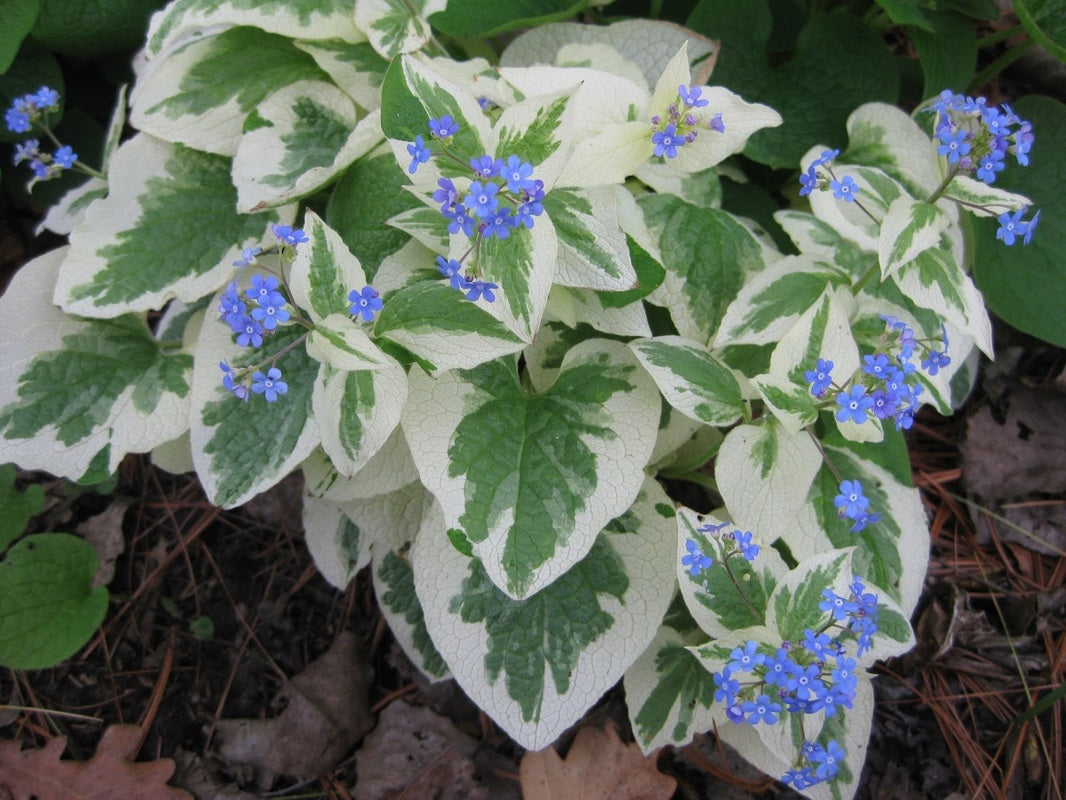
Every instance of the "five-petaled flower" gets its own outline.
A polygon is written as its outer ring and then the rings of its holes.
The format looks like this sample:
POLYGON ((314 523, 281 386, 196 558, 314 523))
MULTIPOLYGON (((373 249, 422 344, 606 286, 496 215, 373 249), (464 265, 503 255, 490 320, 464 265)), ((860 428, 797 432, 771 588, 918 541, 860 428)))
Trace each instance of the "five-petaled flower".
POLYGON ((348 297, 350 303, 349 312, 354 317, 360 316, 362 321, 368 323, 373 321, 377 312, 383 308, 383 302, 378 291, 369 285, 360 290, 351 290, 348 297))

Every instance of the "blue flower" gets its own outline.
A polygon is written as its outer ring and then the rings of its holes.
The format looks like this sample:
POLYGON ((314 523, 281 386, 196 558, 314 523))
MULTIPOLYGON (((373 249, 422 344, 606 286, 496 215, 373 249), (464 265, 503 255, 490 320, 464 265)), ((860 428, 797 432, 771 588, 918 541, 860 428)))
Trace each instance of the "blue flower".
POLYGON ((247 314, 243 314, 237 319, 230 322, 231 327, 238 335, 235 342, 242 347, 252 346, 253 347, 260 347, 263 341, 263 335, 264 330, 262 325, 247 314))
POLYGON ((866 386, 856 384, 852 387, 850 392, 842 391, 837 395, 836 402, 841 407, 836 414, 837 422, 844 422, 850 420, 858 424, 864 423, 867 418, 867 412, 873 405, 873 399, 866 395, 866 386))
POLYGON ((253 319, 260 322, 266 330, 271 331, 275 330, 278 323, 288 322, 291 313, 285 308, 286 302, 281 293, 273 292, 264 299, 259 301, 259 307, 252 310, 251 315, 253 319))
POLYGON ((442 256, 437 255, 436 260, 438 269, 444 276, 449 278, 452 288, 465 291, 469 287, 469 283, 462 273, 462 265, 457 261, 453 259, 447 260, 442 256))
POLYGON ((835 776, 839 770, 840 764, 844 759, 846 754, 842 747, 834 740, 829 742, 825 750, 818 745, 809 756, 809 760, 815 764, 815 776, 820 780, 827 780, 835 776))
POLYGON ((376 313, 382 309, 383 303, 378 291, 369 285, 360 290, 351 290, 348 297, 350 303, 349 312, 353 317, 361 316, 363 322, 373 322, 376 313))
POLYGON ((998 220, 1000 227, 996 233, 996 238, 1003 241, 1008 246, 1013 246, 1019 237, 1029 236, 1030 223, 1022 220, 1026 209, 1019 209, 1013 214, 1008 212, 999 215, 998 220))
POLYGON ((16 145, 16 152, 13 158, 13 162, 16 166, 23 161, 37 158, 39 154, 39 140, 35 139, 30 139, 16 145))
POLYGON ((823 611, 829 612, 834 620, 839 621, 844 620, 853 609, 847 598, 841 596, 833 592, 832 589, 827 588, 822 591, 823 599, 819 605, 819 609, 823 611))
POLYGON ((889 372, 890 364, 888 357, 883 354, 868 354, 863 357, 864 363, 863 372, 882 380, 889 372))
POLYGON ((471 237, 474 235, 476 222, 470 215, 465 207, 459 206, 455 206, 454 208, 442 210, 444 217, 449 220, 448 229, 449 233, 456 234, 462 231, 466 236, 471 237))
POLYGON ((459 193, 451 180, 447 178, 440 178, 438 181, 438 189, 435 190, 432 196, 434 201, 440 203, 442 212, 454 205, 458 201, 459 193))
POLYGON ((309 240, 302 229, 295 229, 291 226, 277 224, 273 224, 271 228, 279 244, 293 246, 309 241, 309 240))
POLYGON ((533 189, 534 181, 531 177, 533 169, 531 164, 523 161, 516 155, 509 156, 502 174, 506 179, 509 191, 516 194, 524 190, 533 189))
POLYGON ((469 162, 471 167, 478 176, 484 179, 495 177, 501 174, 503 167, 503 162, 499 159, 494 159, 488 155, 483 155, 479 157, 471 158, 469 162))
POLYGON ((479 280, 469 281, 469 284, 466 295, 466 299, 477 302, 482 296, 488 302, 494 302, 495 298, 493 290, 499 288, 497 284, 479 280))
POLYGON ((239 332, 244 328, 243 317, 247 310, 246 304, 241 300, 236 281, 228 285, 226 290, 221 297, 218 312, 235 332, 239 332))
POLYGON ((698 576, 700 572, 713 566, 713 558, 704 554, 698 542, 694 540, 690 539, 686 541, 686 548, 689 554, 682 557, 681 562, 682 566, 688 567, 690 575, 694 577, 698 576))
POLYGON ((845 175, 842 180, 831 180, 829 186, 833 193, 835 198, 844 200, 847 202, 855 202, 855 197, 860 191, 860 187, 850 175, 845 175))
POLYGON ((71 168, 78 157, 70 145, 64 145, 56 150, 53 156, 54 163, 65 169, 71 168))
POLYGON ((801 185, 799 192, 799 196, 809 196, 814 190, 818 188, 819 180, 813 165, 805 172, 800 174, 799 181, 801 185))
POLYGON ((265 375, 260 371, 253 372, 251 389, 253 393, 262 394, 269 403, 277 400, 279 395, 287 393, 287 383, 281 380, 282 374, 280 369, 272 366, 265 375))
POLYGON ((815 370, 807 370, 804 375, 806 381, 812 384, 810 390, 812 395, 819 397, 823 396, 829 387, 832 381, 831 372, 834 366, 834 361, 828 360, 818 359, 815 370))
POLYGON ((18 133, 23 133, 29 131, 31 126, 29 114, 21 110, 14 108, 9 108, 5 114, 5 122, 6 126, 11 132, 18 133))
POLYGON ((732 650, 729 657, 731 659, 727 666, 732 670, 748 672, 761 665, 765 662, 766 656, 757 652, 758 645, 754 640, 748 640, 743 647, 737 647, 732 650))
POLYGON ((761 722, 771 725, 776 724, 781 710, 781 705, 773 702, 769 695, 761 694, 753 701, 745 701, 741 707, 748 723, 753 724, 761 722))
POLYGON ((856 518, 869 507, 869 499, 864 496, 862 487, 859 481, 844 481, 840 484, 839 493, 834 499, 834 505, 842 516, 856 518))
POLYGON ((407 146, 408 153, 413 157, 408 169, 409 174, 414 174, 417 170, 419 164, 424 163, 429 159, 431 152, 425 143, 421 135, 417 135, 415 141, 407 146))
POLYGON ((501 239, 507 239, 510 235, 510 229, 516 225, 517 221, 513 211, 509 208, 498 209, 488 220, 484 228, 484 236, 487 238, 495 237, 501 239))
POLYGON ((475 181, 470 184, 469 192, 464 201, 466 209, 482 219, 488 219, 493 215, 498 205, 497 193, 499 188, 494 182, 483 183, 475 181))
POLYGON ((458 124, 454 122, 450 115, 445 114, 438 119, 430 119, 428 124, 432 135, 441 139, 449 138, 457 133, 459 129, 458 124))
POLYGON ((678 86, 678 95, 682 102, 689 107, 698 108, 707 106, 710 102, 706 99, 701 97, 702 91, 701 87, 694 87, 687 89, 685 83, 678 86))
POLYGON ((739 681, 732 677, 732 672, 728 667, 724 667, 720 673, 713 673, 712 677, 716 690, 714 696, 715 701, 731 707, 736 702, 736 695, 740 692, 741 688, 739 681))
POLYGON ((246 403, 250 397, 247 383, 235 381, 235 376, 233 370, 225 361, 221 361, 219 365, 224 374, 222 380, 224 388, 246 403))
POLYGON ((275 294, 280 282, 277 277, 272 275, 265 276, 257 274, 252 276, 251 281, 251 286, 245 291, 245 295, 249 298, 258 302, 266 300, 271 294, 275 294))
POLYGON ((233 265, 241 268, 255 264, 257 256, 262 253, 262 248, 258 247, 250 248, 243 248, 241 258, 233 262, 233 265))
POLYGON ((1028 245, 1039 222, 1041 212, 1038 210, 1029 223, 1028 229, 1024 232, 1023 245, 1028 245))
POLYGON ((957 164, 961 157, 970 154, 971 146, 969 142, 970 135, 966 130, 960 129, 953 131, 947 126, 943 126, 937 133, 941 143, 938 147, 937 154, 947 157, 947 161, 951 164, 957 164))
POLYGON ((26 96, 26 100, 31 101, 38 109, 46 109, 58 106, 59 96, 58 92, 46 86, 41 86, 35 94, 26 96))
POLYGON ((733 530, 732 536, 740 551, 742 557, 750 562, 754 561, 760 551, 760 545, 752 543, 752 533, 748 531, 733 530))
POLYGON ((652 137, 652 141, 654 145, 654 156, 659 157, 664 156, 671 159, 677 157, 677 148, 683 146, 686 142, 684 137, 678 135, 676 124, 670 123, 664 130, 653 133, 652 137))
POLYGON ((544 210, 542 202, 530 200, 522 204, 517 208, 515 218, 516 222, 515 227, 521 225, 530 230, 533 226, 535 221, 534 217, 542 214, 544 210))
POLYGON ((990 185, 995 181, 998 172, 1003 170, 1005 166, 1005 161, 1001 152, 997 150, 992 150, 980 159, 976 175, 977 178, 990 185))

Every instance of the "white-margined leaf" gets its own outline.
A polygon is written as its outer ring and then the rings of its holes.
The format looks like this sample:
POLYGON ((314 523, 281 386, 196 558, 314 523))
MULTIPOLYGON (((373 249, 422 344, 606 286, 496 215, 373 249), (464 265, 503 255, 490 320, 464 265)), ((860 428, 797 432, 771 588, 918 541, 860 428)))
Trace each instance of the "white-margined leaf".
POLYGON ((779 341, 795 323, 800 315, 816 304, 827 288, 850 284, 849 275, 834 263, 828 262, 820 254, 802 253, 784 257, 772 263, 747 281, 726 311, 714 343, 716 347, 741 344, 760 345, 779 341))
POLYGON ((307 490, 314 495, 341 502, 370 498, 396 491, 419 479, 418 474, 409 449, 400 429, 396 428, 359 471, 350 477, 343 476, 323 449, 316 447, 301 464, 307 490))
POLYGON ((364 41, 365 37, 357 30, 353 16, 351 0, 175 0, 151 18, 147 38, 146 53, 151 59, 175 41, 200 36, 206 31, 220 27, 247 26, 297 39, 320 40, 337 38, 353 42, 364 41))
POLYGON ((847 162, 878 168, 902 183, 916 197, 927 197, 935 190, 940 181, 940 166, 934 143, 916 121, 898 107, 884 103, 866 103, 850 114, 846 125, 849 137, 848 146, 842 158, 847 162))
POLYGON ((471 301, 444 281, 421 281, 404 287, 386 296, 384 306, 373 329, 378 338, 388 339, 402 346, 436 369, 469 368, 498 357, 517 352, 522 349, 525 343, 485 309, 488 304, 485 300, 471 301))
POLYGON ((849 320, 855 303, 848 289, 827 287, 821 299, 803 313, 773 351, 769 372, 752 378, 752 382, 779 422, 791 433, 798 432, 815 421, 823 401, 811 393, 811 385, 805 378, 806 371, 816 369, 819 358, 833 362, 832 377, 837 386, 844 385, 861 364, 849 320))
POLYGON ((924 251, 914 260, 901 269, 892 277, 903 294, 911 299, 918 306, 932 310, 968 336, 989 358, 993 357, 993 348, 991 322, 983 297, 969 276, 964 273, 950 250, 943 246, 924 251))
POLYGON ((13 461, 26 469, 41 469, 73 479, 101 480, 113 472, 127 452, 147 452, 187 431, 193 359, 177 339, 164 350, 152 335, 143 318, 130 314, 107 320, 87 320, 65 315, 52 304, 52 292, 60 265, 69 255, 70 248, 59 248, 29 262, 14 277, 0 300, 0 338, 5 344, 0 369, 0 425, 5 460, 13 461))
POLYGON ((644 480, 643 468, 655 442, 660 403, 655 386, 623 344, 604 340, 589 340, 572 348, 553 384, 537 394, 529 394, 519 382, 514 358, 499 359, 473 369, 445 372, 434 379, 415 370, 410 377, 410 393, 402 424, 423 481, 441 504, 448 528, 462 532, 484 563, 488 576, 509 595, 520 600, 553 582, 588 553, 603 526, 630 506, 644 480))
POLYGON ((776 584, 789 570, 780 555, 770 545, 777 533, 764 536, 753 533, 752 542, 760 545, 758 555, 751 563, 734 550, 725 563, 720 556, 723 544, 730 551, 728 536, 738 528, 729 520, 720 519, 714 515, 701 516, 686 508, 680 508, 678 514, 677 534, 679 553, 687 553, 687 541, 695 541, 703 554, 713 558, 714 564, 692 576, 691 568, 678 561, 676 568, 681 592, 689 612, 702 631, 713 638, 729 636, 733 631, 765 625, 768 601, 776 584), (700 530, 706 525, 713 528, 700 530))
POLYGON ((324 41, 294 41, 296 47, 312 56, 319 67, 363 109, 368 111, 378 108, 381 102, 381 86, 388 63, 373 48, 369 42, 350 43, 337 38, 324 41))
POLYGON ((259 105, 256 112, 262 123, 245 133, 239 142, 233 164, 233 180, 238 192, 238 210, 247 213, 282 204, 305 196, 329 183, 358 158, 371 150, 382 139, 378 111, 360 116, 351 98, 331 83, 315 80, 292 83, 267 96, 259 105))
POLYGON ((745 409, 739 384, 732 370, 697 343, 675 336, 661 336, 632 342, 630 346, 643 367, 647 370, 666 400, 674 407, 694 420, 711 425, 726 427, 741 419, 745 409))
POLYGON ((492 582, 480 561, 443 542, 447 525, 438 506, 428 515, 412 551, 416 590, 425 612, 429 632, 463 690, 524 748, 541 749, 552 742, 610 688, 651 642, 674 593, 673 581, 665 580, 676 557, 672 504, 656 483, 649 479, 633 506, 608 523, 583 558, 551 584, 522 600, 513 600, 492 582))
POLYGON ((316 379, 312 400, 312 406, 324 449, 333 463, 344 476, 355 475, 385 443, 396 428, 407 396, 407 378, 403 368, 389 358, 378 370, 339 371, 323 364, 316 379))
POLYGON ((695 206, 670 196, 651 195, 641 199, 640 205, 650 230, 657 238, 662 261, 666 274, 662 284, 648 299, 668 308, 680 336, 705 344, 710 342, 716 334, 728 306, 736 297, 749 276, 761 270, 765 263, 761 246, 750 232, 727 212, 695 206))
POLYGON ((317 322, 313 331, 309 332, 306 344, 306 349, 309 356, 337 370, 352 371, 382 369, 388 362, 388 357, 380 351, 358 321, 345 314, 335 314, 317 322))
POLYGON ((945 211, 933 204, 917 201, 908 196, 901 196, 892 203, 882 221, 878 244, 878 253, 882 279, 886 279, 925 252, 940 245, 942 234, 952 221, 945 211))
POLYGON ((978 216, 996 216, 1031 206, 1032 202, 1028 197, 992 186, 965 175, 956 176, 944 191, 943 198, 957 201, 964 205, 967 210, 978 216))
POLYGON ((236 155, 246 120, 266 96, 294 82, 309 80, 325 80, 326 76, 309 55, 296 48, 290 38, 249 27, 240 27, 183 42, 148 62, 131 93, 131 123, 139 130, 169 142, 224 156, 236 155))
POLYGON ((390 60, 400 53, 412 53, 421 49, 432 38, 432 31, 427 20, 430 15, 446 10, 447 0, 358 0, 355 6, 355 21, 360 30, 364 32, 373 46, 382 57, 390 60))
POLYGON ((88 207, 83 220, 72 232, 69 254, 61 267, 54 298, 68 312, 97 318, 160 308, 172 297, 190 303, 210 293, 230 280, 243 247, 274 245, 270 223, 291 223, 296 207, 279 208, 263 214, 243 215, 236 213, 236 192, 230 180, 230 159, 175 146, 141 133, 123 144, 115 153, 108 176, 109 195, 88 207))
POLYGON ((666 745, 682 746, 690 741, 695 734, 711 729, 714 719, 709 710, 713 703, 715 688, 711 674, 688 648, 693 642, 672 627, 662 625, 647 649, 626 672, 624 682, 626 701, 635 738, 646 754, 666 745))
POLYGON ((341 503, 305 493, 302 508, 302 521, 305 542, 317 569, 330 584, 343 592, 356 573, 370 561, 370 543, 359 527, 346 515, 341 503))
POLYGON ((715 475, 719 490, 734 524, 745 530, 751 530, 755 538, 764 542, 771 542, 783 535, 806 498, 809 489, 821 465, 820 453, 806 431, 790 432, 774 418, 766 418, 759 424, 740 425, 729 432, 719 451, 715 466, 715 475))
POLYGON ((551 218, 559 240, 558 258, 554 281, 564 286, 610 291, 620 291, 633 288, 637 281, 637 276, 632 264, 625 233, 619 228, 616 187, 600 187, 592 189, 555 189, 544 197, 544 208, 551 218))

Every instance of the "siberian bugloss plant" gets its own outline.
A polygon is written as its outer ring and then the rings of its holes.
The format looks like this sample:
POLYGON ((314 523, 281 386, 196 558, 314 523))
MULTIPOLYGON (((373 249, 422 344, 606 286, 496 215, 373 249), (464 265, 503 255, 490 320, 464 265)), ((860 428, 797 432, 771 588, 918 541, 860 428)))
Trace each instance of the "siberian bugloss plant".
POLYGON ((991 326, 980 294, 967 274, 966 215, 998 217, 1004 245, 1025 246, 1038 224, 1027 199, 993 185, 1007 157, 1027 163, 1034 132, 1008 108, 948 92, 911 116, 881 103, 855 109, 843 151, 814 142, 798 167, 798 204, 775 215, 796 250, 783 254, 757 224, 719 208, 718 170, 757 131, 780 124, 778 113, 713 84, 709 42, 676 26, 636 20, 603 27, 548 23, 514 39, 495 64, 443 57, 425 19, 445 4, 417 3, 421 16, 390 3, 302 4, 292 0, 290 16, 212 4, 174 3, 154 18, 129 105, 136 134, 107 156, 106 178, 74 191, 49 218, 70 230, 70 245, 28 264, 0 301, 5 342, 0 420, 6 451, 19 464, 87 480, 112 472, 128 452, 147 452, 167 470, 195 470, 212 502, 231 508, 302 470, 307 544, 323 575, 340 588, 368 564, 382 610, 411 659, 433 680, 451 677, 523 747, 547 747, 621 677, 637 739, 647 751, 714 728, 756 765, 812 797, 851 797, 860 775, 873 712, 870 665, 914 644, 909 619, 924 581, 928 531, 900 435, 923 403, 947 413, 970 391, 978 350, 992 356, 991 326), (702 515, 671 500, 656 477, 684 478, 709 486, 702 515))

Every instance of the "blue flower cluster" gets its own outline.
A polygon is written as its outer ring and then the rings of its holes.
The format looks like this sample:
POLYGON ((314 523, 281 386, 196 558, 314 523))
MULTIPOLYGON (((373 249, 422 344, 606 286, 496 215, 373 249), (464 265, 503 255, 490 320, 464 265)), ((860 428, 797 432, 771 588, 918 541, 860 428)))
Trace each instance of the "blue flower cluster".
POLYGON ((961 95, 945 89, 928 110, 936 114, 935 133, 938 143, 937 151, 956 171, 974 174, 979 180, 991 185, 1005 166, 1007 154, 1013 154, 1018 164, 1028 166, 1028 157, 1034 138, 1031 124, 1019 118, 1008 105, 996 106, 988 104, 986 98, 961 95))
POLYGON ((839 149, 824 150, 819 157, 812 162, 799 178, 800 185, 799 196, 807 196, 816 190, 820 191, 831 190, 836 199, 851 203, 855 202, 861 188, 851 175, 846 175, 838 180, 832 171, 830 164, 840 153, 839 149))
MULTIPOLYGON (((1019 165, 1028 167, 1030 151, 1035 138, 1030 123, 1018 117, 1008 105, 989 105, 984 97, 971 97, 944 90, 928 110, 936 114, 935 131, 938 155, 944 157, 950 167, 950 175, 962 173, 973 175, 990 186, 1007 164, 1007 155, 1013 155, 1019 165)), ((996 237, 1010 247, 1016 243, 1029 244, 1040 217, 1039 211, 1029 220, 1022 220, 1028 209, 1024 208, 998 214, 999 227, 996 237)))
MULTIPOLYGON (((508 239, 513 231, 520 228, 533 229, 536 217, 543 215, 544 182, 533 177, 533 165, 512 153, 504 159, 485 154, 471 159, 463 165, 471 170, 471 179, 464 192, 451 178, 441 177, 432 196, 448 224, 449 234, 463 234, 475 241, 472 246, 460 260, 437 257, 438 270, 448 279, 453 288, 464 292, 467 299, 474 301, 484 298, 488 302, 493 302, 498 285, 463 273, 463 262, 467 255, 476 251, 482 240, 487 238, 508 239)), ((452 139, 459 131, 459 127, 449 114, 429 120, 431 143, 427 143, 420 134, 407 148, 412 159, 407 171, 413 174, 434 155, 454 156, 447 149, 452 139), (441 153, 435 154, 431 141, 439 141, 441 153)))
POLYGON ((689 87, 680 83, 676 100, 669 105, 665 115, 656 114, 651 117, 652 133, 651 140, 654 146, 654 156, 669 159, 677 158, 679 148, 695 141, 701 130, 712 130, 720 133, 726 131, 721 112, 707 118, 708 112, 700 111, 709 105, 709 101, 702 97, 702 89, 698 87, 689 87))
MULTIPOLYGON (((45 85, 36 91, 15 99, 5 113, 6 128, 13 133, 27 133, 37 123, 55 141, 47 125, 47 114, 58 109, 59 93, 45 85)), ((16 165, 26 162, 34 174, 36 180, 47 180, 57 177, 74 166, 78 159, 78 154, 68 145, 61 145, 52 153, 42 151, 39 139, 33 138, 18 144, 12 162, 16 165)))
POLYGON ((718 563, 724 563, 730 558, 737 555, 752 563, 760 552, 760 545, 754 543, 751 531, 743 531, 736 529, 726 533, 720 533, 731 524, 727 522, 718 525, 704 524, 697 529, 697 533, 708 535, 716 551, 713 556, 705 554, 699 541, 692 539, 686 541, 687 555, 682 556, 681 565, 687 567, 691 576, 696 577, 703 571, 712 567, 717 555, 718 563))
MULTIPOLYGON (((877 596, 867 591, 862 579, 855 577, 849 587, 849 596, 843 597, 825 588, 820 609, 829 615, 819 630, 806 629, 801 640, 784 642, 777 648, 750 640, 732 650, 724 667, 712 675, 715 688, 714 701, 724 704, 727 717, 735 724, 776 724, 791 714, 822 713, 828 718, 853 707, 858 683, 856 659, 848 654, 848 645, 854 639, 859 657, 870 649, 877 626, 877 596)), ((800 753, 800 763, 783 778, 785 782, 801 788, 834 778, 845 755, 843 747, 832 741, 823 746, 808 742, 800 753)))
POLYGON ((881 517, 879 513, 868 511, 870 500, 865 496, 860 482, 846 480, 841 482, 838 495, 834 498, 834 504, 840 517, 851 519, 855 522, 850 529, 851 532, 860 532, 869 524, 878 522, 881 517))
POLYGON ((801 749, 799 763, 781 778, 783 782, 801 790, 830 779, 836 775, 846 754, 842 746, 834 740, 829 740, 824 747, 816 742, 805 742, 801 749))
MULTIPOLYGON (((888 327, 888 334, 896 338, 888 353, 865 354, 859 378, 848 388, 838 388, 834 400, 837 407, 836 418, 838 422, 865 423, 871 416, 883 420, 893 419, 897 430, 911 429, 920 401, 922 386, 916 379, 916 366, 911 360, 916 350, 921 347, 925 354, 920 367, 931 376, 935 376, 940 368, 950 365, 951 359, 947 352, 949 344, 946 327, 941 325, 942 349, 935 349, 930 342, 919 342, 911 328, 893 316, 881 315, 888 327)), ((831 373, 834 365, 831 360, 819 359, 814 369, 805 371, 804 376, 812 394, 820 399, 824 398, 834 386, 831 373)))
MULTIPOLYGON (((232 263, 238 268, 238 276, 228 284, 220 299, 218 310, 220 317, 230 328, 239 346, 257 348, 282 324, 291 320, 291 309, 277 276, 257 274, 251 277, 249 287, 242 294, 239 287, 241 273, 244 268, 258 264, 258 258, 262 253, 262 247, 243 248, 240 258, 232 263)), ((248 402, 251 393, 262 394, 268 402, 273 402, 287 392, 288 386, 281 378, 283 373, 273 365, 265 374, 254 367, 234 369, 224 361, 219 363, 223 374, 223 387, 243 401, 248 402)), ((285 225, 274 224, 272 228, 280 251, 292 256, 297 245, 308 241, 304 231, 285 225)))

